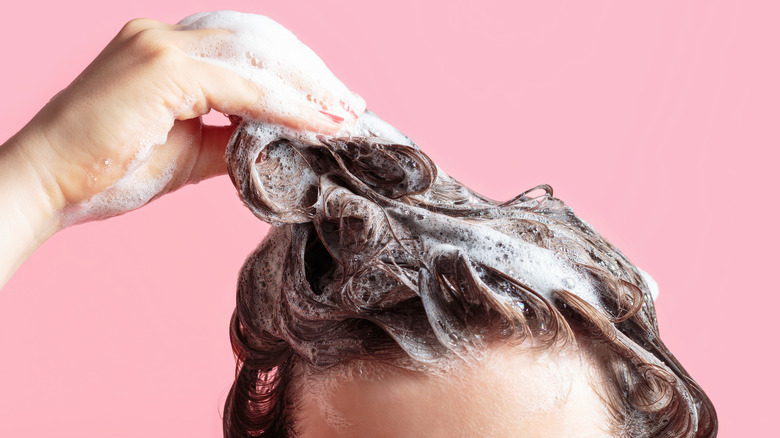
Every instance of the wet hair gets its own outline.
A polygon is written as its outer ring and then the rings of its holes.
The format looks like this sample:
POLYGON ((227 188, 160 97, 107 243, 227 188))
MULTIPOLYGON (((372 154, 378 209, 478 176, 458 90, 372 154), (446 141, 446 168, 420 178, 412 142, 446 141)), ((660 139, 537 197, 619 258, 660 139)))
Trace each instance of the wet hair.
POLYGON ((551 346, 563 340, 589 350, 606 378, 604 396, 615 436, 635 437, 716 437, 718 420, 712 403, 660 339, 650 288, 641 271, 542 184, 506 202, 496 202, 479 195, 445 174, 419 148, 368 112, 351 137, 305 136, 246 122, 237 129, 227 151, 229 173, 243 202, 260 218, 275 226, 246 262, 239 277, 236 308, 231 321, 230 338, 237 360, 236 377, 224 408, 225 437, 267 436, 288 437, 295 436, 296 382, 301 368, 318 372, 359 360, 412 369, 449 360, 492 343, 533 340, 534 345, 551 346))

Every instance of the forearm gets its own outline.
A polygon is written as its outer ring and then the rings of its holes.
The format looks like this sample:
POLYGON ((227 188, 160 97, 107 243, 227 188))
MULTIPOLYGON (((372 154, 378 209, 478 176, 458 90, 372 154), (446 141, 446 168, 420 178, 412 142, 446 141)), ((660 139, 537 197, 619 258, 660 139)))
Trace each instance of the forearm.
POLYGON ((35 140, 34 135, 21 132, 0 147, 0 287, 1 289, 21 264, 30 255, 58 230, 60 225, 60 216, 56 206, 58 202, 46 188, 51 185, 35 166, 35 140))

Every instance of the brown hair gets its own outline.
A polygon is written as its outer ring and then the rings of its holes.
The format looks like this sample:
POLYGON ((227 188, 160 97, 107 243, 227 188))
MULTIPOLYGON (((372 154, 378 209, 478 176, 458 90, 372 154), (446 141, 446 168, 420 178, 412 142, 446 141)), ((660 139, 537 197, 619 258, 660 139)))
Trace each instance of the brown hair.
POLYGON ((348 138, 305 137, 246 123, 239 127, 227 151, 229 173, 243 201, 260 218, 276 226, 242 267, 230 335, 237 361, 236 378, 224 408, 225 437, 264 436, 293 437, 296 369, 321 370, 358 360, 376 361, 402 367, 442 361, 494 341, 532 339, 535 344, 550 345, 558 341, 576 342, 593 352, 607 378, 606 401, 617 435, 635 437, 716 437, 717 417, 711 401, 660 340, 650 290, 640 272, 626 257, 577 216, 544 184, 501 204, 479 195, 441 172, 413 143, 389 136, 370 113, 362 118, 362 135, 348 138))

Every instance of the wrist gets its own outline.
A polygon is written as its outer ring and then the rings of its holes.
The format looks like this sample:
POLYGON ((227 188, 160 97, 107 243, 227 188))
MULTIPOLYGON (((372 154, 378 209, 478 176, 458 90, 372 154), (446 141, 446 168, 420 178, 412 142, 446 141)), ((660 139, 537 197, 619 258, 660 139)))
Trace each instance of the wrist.
POLYGON ((62 197, 52 185, 57 183, 46 172, 42 163, 36 163, 35 145, 34 135, 22 131, 0 147, 0 249, 0 288, 21 263, 60 228, 61 224, 60 210, 64 204, 62 197))
POLYGON ((57 162, 66 162, 65 157, 53 157, 55 150, 51 146, 45 133, 39 131, 29 124, 10 139, 4 147, 9 149, 9 161, 13 162, 21 179, 19 185, 24 184, 23 192, 34 192, 29 194, 35 197, 40 205, 35 209, 37 214, 58 218, 68 202, 60 186, 60 181, 56 176, 55 167, 63 167, 57 162))

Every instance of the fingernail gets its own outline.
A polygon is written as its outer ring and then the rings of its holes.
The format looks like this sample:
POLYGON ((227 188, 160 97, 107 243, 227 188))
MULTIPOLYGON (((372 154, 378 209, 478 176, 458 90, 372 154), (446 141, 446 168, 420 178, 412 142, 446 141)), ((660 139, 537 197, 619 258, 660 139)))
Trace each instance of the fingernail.
POLYGON ((318 111, 322 114, 331 120, 332 122, 340 124, 344 121, 344 118, 330 113, 325 111, 318 111))

